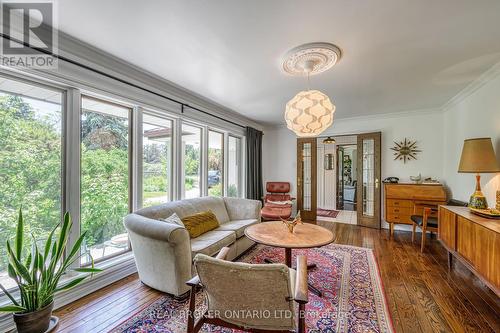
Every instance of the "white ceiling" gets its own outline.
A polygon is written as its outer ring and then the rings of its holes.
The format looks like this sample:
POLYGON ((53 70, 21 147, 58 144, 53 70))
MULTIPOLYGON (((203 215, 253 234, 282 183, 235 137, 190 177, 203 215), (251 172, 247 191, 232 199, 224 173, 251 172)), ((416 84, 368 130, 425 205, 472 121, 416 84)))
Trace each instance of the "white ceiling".
POLYGON ((307 85, 304 78, 288 76, 281 71, 280 58, 289 49, 308 42, 332 42, 343 50, 343 57, 331 71, 311 77, 311 87, 326 92, 337 106, 336 117, 342 118, 440 107, 469 83, 500 60, 500 0, 324 0, 251 0, 180 0, 176 1, 130 0, 63 0, 58 3, 59 29, 66 33, 260 122, 274 124, 283 124, 284 104, 307 85))

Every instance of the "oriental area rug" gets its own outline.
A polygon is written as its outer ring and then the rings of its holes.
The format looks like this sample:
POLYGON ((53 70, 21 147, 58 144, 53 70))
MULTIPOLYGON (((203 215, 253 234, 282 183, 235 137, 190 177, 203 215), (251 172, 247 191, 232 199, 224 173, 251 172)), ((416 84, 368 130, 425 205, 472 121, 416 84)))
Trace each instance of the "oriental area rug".
MULTIPOLYGON (((321 298, 309 292, 309 301, 306 305, 306 326, 308 332, 394 332, 377 264, 371 249, 335 244, 331 244, 317 249, 293 250, 293 255, 300 254, 306 254, 308 263, 317 263, 317 268, 309 271, 309 281, 323 293, 321 298)), ((146 333, 162 332, 185 333, 187 320, 185 314, 188 308, 188 301, 178 301, 168 296, 163 296, 136 313, 113 329, 113 333, 135 332, 146 333)), ((264 263, 265 258, 271 259, 275 262, 285 262, 283 249, 257 245, 238 261, 253 263, 264 263)), ((199 332, 218 332, 231 333, 231 329, 218 327, 205 324, 199 332)), ((198 308, 205 308, 205 295, 200 291, 197 295, 198 308)))
POLYGON ((341 211, 335 210, 331 210, 319 208, 317 210, 317 216, 321 216, 326 217, 336 218, 340 212, 341 211))

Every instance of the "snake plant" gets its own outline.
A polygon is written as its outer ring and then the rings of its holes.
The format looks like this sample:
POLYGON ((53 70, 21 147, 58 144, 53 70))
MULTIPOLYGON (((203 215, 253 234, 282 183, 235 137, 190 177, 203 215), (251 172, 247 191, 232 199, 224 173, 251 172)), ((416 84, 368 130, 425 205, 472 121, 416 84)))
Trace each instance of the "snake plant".
POLYGON ((81 257, 80 248, 85 236, 84 232, 68 252, 66 248, 72 223, 69 213, 65 214, 62 223, 58 223, 48 236, 42 249, 38 247, 36 239, 32 236, 31 252, 23 258, 24 224, 22 212, 20 208, 14 247, 9 240, 6 244, 9 262, 8 267, 8 274, 17 284, 21 300, 16 300, 0 283, 0 289, 5 293, 12 303, 6 306, 0 307, 0 311, 27 313, 34 312, 43 308, 51 303, 56 292, 67 290, 81 283, 84 279, 101 270, 94 267, 93 259, 90 267, 72 269, 83 274, 62 284, 58 282, 70 268, 73 263, 81 257), (60 229, 59 233, 55 232, 60 229))

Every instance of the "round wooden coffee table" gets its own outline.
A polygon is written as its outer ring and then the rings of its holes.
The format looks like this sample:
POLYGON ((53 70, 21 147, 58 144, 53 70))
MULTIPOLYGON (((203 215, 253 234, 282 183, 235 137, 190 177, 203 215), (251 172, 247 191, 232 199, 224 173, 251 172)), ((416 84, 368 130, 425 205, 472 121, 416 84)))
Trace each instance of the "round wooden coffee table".
MULTIPOLYGON (((293 233, 289 232, 287 227, 282 221, 272 221, 255 224, 245 229, 245 235, 250 239, 258 243, 274 247, 285 248, 285 262, 288 267, 292 267, 292 249, 320 247, 334 242, 334 235, 330 230, 314 224, 306 223, 299 224, 295 226, 293 233)), ((311 291, 321 297, 321 292, 316 288, 309 285, 311 291)), ((315 263, 307 267, 310 268, 315 268, 315 263)), ((271 262, 269 259, 265 262, 271 262)))

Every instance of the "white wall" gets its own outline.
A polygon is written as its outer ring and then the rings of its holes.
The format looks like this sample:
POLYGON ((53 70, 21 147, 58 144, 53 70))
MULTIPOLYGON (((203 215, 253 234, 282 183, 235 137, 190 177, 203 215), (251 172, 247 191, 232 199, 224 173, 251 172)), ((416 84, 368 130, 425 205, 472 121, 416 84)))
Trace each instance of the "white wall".
MULTIPOLYGON (((399 177, 401 182, 410 182, 409 177, 421 173, 423 177, 432 177, 442 181, 443 161, 443 113, 439 110, 428 110, 376 116, 338 120, 321 136, 365 133, 382 131, 382 179, 391 176, 399 177), (394 161, 392 148, 395 140, 403 140, 405 137, 412 140, 417 140, 418 147, 423 151, 417 155, 417 160, 408 161, 405 165, 402 161, 394 161)), ((296 135, 285 127, 267 129, 264 136, 263 153, 263 175, 264 181, 289 181, 292 185, 292 194, 296 193, 296 135)), ((383 227, 388 227, 384 222, 383 227)))
MULTIPOLYGON (((444 114, 444 158, 443 173, 447 184, 454 198, 467 201, 475 186, 475 178, 473 174, 462 174, 457 172, 464 138, 491 137, 498 158, 500 163, 500 75, 497 76, 463 99, 447 108, 444 114)), ((500 174, 482 174, 482 180, 483 192, 487 198, 490 207, 495 205, 495 192, 500 189, 500 174)))
MULTIPOLYGON (((452 198, 467 201, 474 189, 475 177, 471 174, 459 174, 457 171, 464 138, 491 137, 500 164, 500 63, 486 73, 455 97, 441 109, 421 111, 337 120, 322 136, 363 133, 381 131, 382 135, 382 179, 391 176, 399 177, 401 182, 409 181, 409 177, 421 173, 423 177, 433 177, 446 184, 452 198), (405 163, 393 160, 393 153, 390 149, 396 140, 401 140, 405 137, 417 141, 419 147, 422 151, 416 159, 405 163)), ((292 194, 296 192, 296 135, 283 126, 265 130, 263 150, 263 171, 264 181, 288 181, 292 183, 292 194)), ((483 191, 487 198, 490 206, 495 206, 496 191, 500 189, 500 174, 482 174, 483 191)))
MULTIPOLYGON (((382 179, 391 176, 399 177, 402 182, 409 181, 409 177, 421 173, 423 177, 432 177, 442 180, 443 160, 443 141, 442 130, 443 114, 438 111, 431 112, 427 111, 421 113, 415 112, 359 118, 343 119, 335 121, 332 127, 321 136, 373 132, 382 131, 382 179), (401 140, 405 137, 417 141, 418 146, 422 151, 415 160, 409 161, 405 164, 401 161, 394 161, 392 148, 395 140, 401 140)), ((296 135, 285 127, 266 129, 263 141, 263 175, 264 181, 288 181, 292 183, 292 192, 295 193, 296 187, 296 135)))

